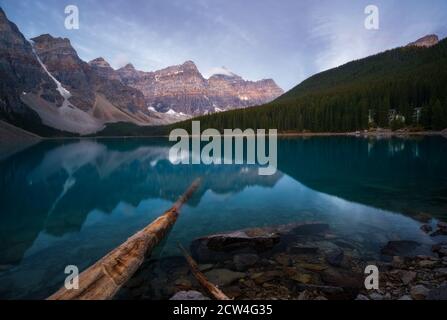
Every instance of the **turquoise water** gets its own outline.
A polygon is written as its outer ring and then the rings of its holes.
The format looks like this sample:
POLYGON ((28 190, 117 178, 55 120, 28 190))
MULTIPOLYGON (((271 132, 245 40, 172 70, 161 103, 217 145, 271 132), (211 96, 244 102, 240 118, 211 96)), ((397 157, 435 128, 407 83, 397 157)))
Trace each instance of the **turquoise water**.
POLYGON ((24 298, 39 299, 47 297, 63 284, 65 265, 76 265, 83 270, 169 208, 195 178, 203 177, 203 185, 184 208, 178 221, 169 236, 158 249, 153 258, 179 255, 177 241, 187 246, 194 238, 216 232, 302 221, 327 221, 335 231, 363 244, 365 257, 374 258, 380 248, 389 240, 406 239, 429 243, 434 240, 419 230, 421 223, 413 218, 422 212, 447 221, 447 139, 440 137, 397 138, 385 139, 346 137, 317 137, 313 138, 285 138, 278 141, 278 172, 272 176, 260 176, 255 165, 173 165, 168 158, 170 143, 161 139, 79 140, 46 141, 0 161, 0 299, 24 298))

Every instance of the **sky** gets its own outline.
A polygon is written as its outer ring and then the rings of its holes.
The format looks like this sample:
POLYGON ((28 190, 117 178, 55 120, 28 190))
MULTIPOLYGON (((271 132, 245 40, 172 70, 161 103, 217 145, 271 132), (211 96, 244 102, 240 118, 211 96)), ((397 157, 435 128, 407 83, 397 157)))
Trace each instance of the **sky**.
POLYGON ((272 78, 285 90, 290 89, 313 74, 335 67, 350 61, 409 43, 425 35, 434 33, 443 38, 447 36, 447 0, 318 0, 108 0, 0 0, 0 6, 28 39, 46 33, 56 36, 69 38, 81 58, 86 61, 102 56, 116 69, 130 62, 139 70, 152 71, 193 60, 205 77, 222 72, 222 66, 248 80, 272 78), (64 10, 67 5, 76 5, 79 10, 79 30, 67 30, 64 23, 66 16, 64 10), (366 5, 375 5, 379 10, 379 30, 369 30, 364 27, 366 5))

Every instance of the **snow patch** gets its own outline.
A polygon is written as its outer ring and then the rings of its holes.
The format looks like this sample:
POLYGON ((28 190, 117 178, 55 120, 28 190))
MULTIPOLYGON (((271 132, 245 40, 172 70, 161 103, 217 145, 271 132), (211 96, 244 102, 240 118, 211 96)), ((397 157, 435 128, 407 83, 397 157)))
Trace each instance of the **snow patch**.
POLYGON ((174 116, 178 117, 182 117, 187 116, 187 115, 181 112, 176 112, 175 110, 171 109, 169 109, 165 114, 174 116))

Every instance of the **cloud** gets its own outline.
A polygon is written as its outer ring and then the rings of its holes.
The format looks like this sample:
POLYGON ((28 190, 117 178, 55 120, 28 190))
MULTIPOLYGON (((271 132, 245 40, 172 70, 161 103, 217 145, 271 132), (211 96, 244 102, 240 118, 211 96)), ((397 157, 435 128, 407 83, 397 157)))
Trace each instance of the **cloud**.
POLYGON ((236 75, 227 68, 223 66, 224 67, 214 67, 208 70, 208 72, 204 73, 208 76, 207 77, 214 75, 221 75, 232 76, 236 75))

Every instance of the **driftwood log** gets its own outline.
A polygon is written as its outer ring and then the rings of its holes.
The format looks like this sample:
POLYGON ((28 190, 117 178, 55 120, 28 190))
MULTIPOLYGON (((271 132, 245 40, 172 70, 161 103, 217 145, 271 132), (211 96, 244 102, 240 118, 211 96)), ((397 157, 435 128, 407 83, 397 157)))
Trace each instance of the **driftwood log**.
POLYGON ((182 247, 179 243, 179 247, 188 263, 190 267, 192 273, 199 283, 207 293, 210 297, 216 300, 232 300, 228 296, 223 293, 218 287, 208 280, 204 274, 200 270, 197 264, 194 259, 190 256, 183 246, 182 247))
POLYGON ((79 288, 68 290, 64 287, 48 298, 48 300, 111 300, 121 287, 128 281, 154 249, 166 235, 177 220, 182 205, 187 202, 200 185, 201 180, 197 179, 169 210, 145 228, 134 235, 121 245, 109 253, 79 275, 79 288))

